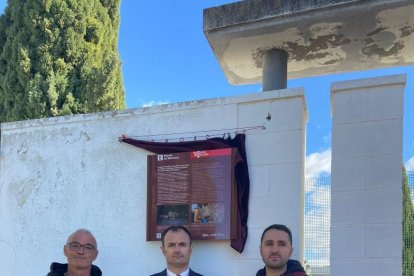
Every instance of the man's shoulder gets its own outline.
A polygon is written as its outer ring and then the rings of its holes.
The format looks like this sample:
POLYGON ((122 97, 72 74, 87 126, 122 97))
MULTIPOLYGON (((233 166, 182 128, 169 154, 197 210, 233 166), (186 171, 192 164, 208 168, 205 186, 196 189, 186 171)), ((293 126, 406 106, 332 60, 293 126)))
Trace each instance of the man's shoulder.
POLYGON ((307 276, 307 275, 303 267, 299 261, 290 259, 287 264, 287 271, 282 275, 289 276, 307 276))
POLYGON ((305 273, 307 272, 297 271, 295 272, 289 272, 282 275, 284 276, 309 276, 305 273))
MULTIPOLYGON (((167 274, 166 269, 158 273, 150 275, 151 276, 166 276, 167 274)), ((205 276, 203 275, 198 273, 190 269, 189 274, 189 276, 205 276)))
MULTIPOLYGON (((307 276, 306 272, 305 271, 299 261, 293 260, 289 260, 287 264, 287 271, 282 275, 285 276, 307 276)), ((266 268, 261 268, 263 269, 258 270, 256 274, 256 276, 266 276, 266 268)))
POLYGON ((67 270, 67 264, 57 263, 58 262, 53 262, 50 266, 50 272, 46 275, 49 276, 57 276, 64 275, 64 274, 67 270))
POLYGON ((198 273, 190 269, 189 276, 205 276, 203 275, 198 273))
POLYGON ((102 276, 102 272, 98 266, 94 265, 92 265, 91 270, 91 275, 96 276, 102 276))
POLYGON ((150 275, 151 276, 166 276, 167 275, 166 270, 166 269, 162 271, 161 272, 150 275))
MULTIPOLYGON (((46 275, 49 276, 59 276, 64 275, 68 268, 68 264, 63 264, 55 262, 53 262, 50 267, 50 272, 46 275)), ((98 266, 94 265, 92 265, 91 270, 91 276, 102 276, 102 272, 98 266)))
POLYGON ((265 276, 266 275, 265 270, 265 268, 261 268, 263 269, 258 270, 256 274, 256 276, 265 276))

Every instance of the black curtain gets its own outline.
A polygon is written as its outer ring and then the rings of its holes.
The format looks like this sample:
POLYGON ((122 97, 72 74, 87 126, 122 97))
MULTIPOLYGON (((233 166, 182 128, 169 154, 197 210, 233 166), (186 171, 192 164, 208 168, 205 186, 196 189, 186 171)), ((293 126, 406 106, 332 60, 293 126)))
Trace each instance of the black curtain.
POLYGON ((233 147, 237 149, 240 156, 241 162, 237 162, 235 166, 235 172, 237 187, 237 223, 236 227, 237 231, 237 237, 231 240, 231 247, 240 253, 242 253, 244 249, 248 233, 247 223, 248 217, 248 207, 250 183, 249 179, 248 166, 245 147, 245 134, 236 134, 234 138, 213 138, 205 140, 195 141, 169 142, 152 142, 132 139, 122 136, 121 141, 137 147, 142 148, 157 154, 164 154, 180 152, 184 152, 202 150, 208 150, 233 147))

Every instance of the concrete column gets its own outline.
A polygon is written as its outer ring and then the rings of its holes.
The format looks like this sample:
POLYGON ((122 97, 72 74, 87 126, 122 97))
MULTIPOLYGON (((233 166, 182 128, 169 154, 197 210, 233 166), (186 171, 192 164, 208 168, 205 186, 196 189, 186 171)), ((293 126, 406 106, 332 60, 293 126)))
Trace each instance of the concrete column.
POLYGON ((287 88, 287 67, 288 55, 286 51, 277 49, 273 49, 266 52, 264 56, 263 65, 263 91, 267 91, 283 89, 287 88))
POLYGON ((333 123, 332 135, 333 139, 332 144, 331 252, 331 275, 339 276, 344 275, 402 275, 402 165, 403 97, 406 80, 406 75, 395 75, 383 77, 340 82, 331 85, 331 100, 333 123))
POLYGON ((238 273, 232 275, 245 276, 256 275, 258 268, 264 266, 259 254, 260 237, 264 229, 268 226, 275 223, 287 225, 292 231, 294 252, 292 258, 302 260, 303 250, 304 182, 305 145, 307 114, 307 108, 303 88, 289 88, 280 93, 278 90, 260 94, 269 95, 281 95, 270 102, 252 102, 238 106, 238 126, 248 126, 261 121, 267 116, 265 125, 266 130, 254 133, 250 133, 246 140, 246 148, 248 159, 251 188, 250 192, 248 225, 249 233, 246 250, 239 259, 238 266, 238 273))

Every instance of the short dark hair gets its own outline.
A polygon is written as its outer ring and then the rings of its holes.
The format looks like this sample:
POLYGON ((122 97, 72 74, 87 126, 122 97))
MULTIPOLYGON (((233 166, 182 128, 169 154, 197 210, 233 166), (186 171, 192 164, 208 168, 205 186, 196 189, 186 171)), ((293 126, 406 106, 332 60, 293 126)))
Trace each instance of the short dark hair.
POLYGON ((287 233, 289 237, 289 240, 292 246, 292 236, 291 231, 287 226, 280 224, 275 224, 268 226, 263 232, 261 238, 261 244, 262 244, 264 236, 266 232, 273 229, 276 230, 283 231, 287 233))
POLYGON ((184 226, 180 225, 173 225, 175 226, 171 226, 164 230, 162 234, 162 246, 164 246, 164 240, 167 233, 171 231, 173 232, 177 232, 181 230, 185 232, 189 236, 190 242, 191 245, 192 239, 191 234, 189 230, 184 226))

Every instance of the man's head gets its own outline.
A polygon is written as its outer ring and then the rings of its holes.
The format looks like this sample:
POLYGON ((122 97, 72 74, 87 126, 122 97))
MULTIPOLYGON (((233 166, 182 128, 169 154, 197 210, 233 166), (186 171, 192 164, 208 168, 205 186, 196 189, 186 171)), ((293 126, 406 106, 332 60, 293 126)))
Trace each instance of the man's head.
POLYGON ((64 247, 64 253, 68 261, 68 265, 69 269, 74 269, 79 270, 90 269, 93 261, 97 258, 98 252, 97 247, 97 243, 95 238, 89 230, 83 229, 77 230, 68 237, 66 245, 64 247))
POLYGON ((183 226, 171 226, 165 230, 162 234, 162 243, 161 250, 166 259, 168 268, 173 271, 178 269, 182 271, 186 269, 189 265, 189 262, 192 250, 191 241, 191 235, 189 231, 183 226))
POLYGON ((260 253, 265 264, 267 269, 279 270, 283 271, 286 270, 287 263, 293 251, 292 242, 292 235, 290 229, 283 225, 278 224, 274 224, 266 228, 263 233, 261 237, 260 253))

